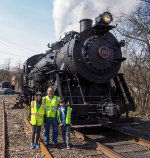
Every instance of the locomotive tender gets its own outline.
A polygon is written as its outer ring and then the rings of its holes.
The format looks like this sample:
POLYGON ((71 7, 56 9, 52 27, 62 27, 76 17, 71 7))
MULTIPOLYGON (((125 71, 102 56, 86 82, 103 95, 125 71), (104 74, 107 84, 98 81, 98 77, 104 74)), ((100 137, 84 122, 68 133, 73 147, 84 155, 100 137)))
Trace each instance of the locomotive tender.
POLYGON ((110 31, 116 27, 111 25, 110 24, 113 19, 112 16, 109 12, 104 12, 95 19, 95 23, 96 24, 92 25, 92 19, 84 19, 80 21, 80 32, 71 31, 65 34, 65 37, 59 41, 50 45, 48 43, 49 50, 45 54, 41 54, 35 55, 31 57, 24 63, 23 80, 23 89, 24 97, 27 102, 30 102, 36 91, 41 91, 45 93, 49 85, 54 86, 56 95, 62 96, 68 100, 70 100, 73 111, 73 123, 78 121, 80 122, 86 122, 97 123, 99 119, 118 119, 122 114, 126 113, 127 117, 129 111, 134 110, 135 106, 127 85, 125 81, 124 77, 122 73, 118 73, 121 66, 121 63, 126 59, 122 57, 121 47, 123 47, 125 43, 124 40, 118 41, 115 36, 110 31))

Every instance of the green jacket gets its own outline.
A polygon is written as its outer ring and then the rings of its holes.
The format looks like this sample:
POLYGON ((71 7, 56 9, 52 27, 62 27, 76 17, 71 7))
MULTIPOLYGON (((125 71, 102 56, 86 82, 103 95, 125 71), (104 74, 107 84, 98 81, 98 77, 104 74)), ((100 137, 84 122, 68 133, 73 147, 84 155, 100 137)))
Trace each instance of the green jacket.
MULTIPOLYGON (((65 111, 66 121, 65 119, 65 124, 71 124, 71 118, 72 108, 69 106, 67 106, 65 111)), ((57 118, 59 123, 63 123, 62 122, 60 115, 60 106, 57 110, 57 118)))

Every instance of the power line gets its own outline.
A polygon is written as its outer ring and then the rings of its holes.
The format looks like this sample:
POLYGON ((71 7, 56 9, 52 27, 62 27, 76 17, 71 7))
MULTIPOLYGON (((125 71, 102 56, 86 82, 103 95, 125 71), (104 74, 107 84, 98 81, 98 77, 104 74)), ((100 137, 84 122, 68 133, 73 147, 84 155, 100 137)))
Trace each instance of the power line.
POLYGON ((0 53, 2 54, 6 53, 14 56, 14 55, 17 56, 28 58, 28 56, 24 56, 13 53, 1 50, 0 49, 0 53))
MULTIPOLYGON (((13 46, 7 43, 2 42, 1 40, 0 42, 2 45, 6 45, 7 47, 11 47, 13 49, 19 51, 23 51, 18 49, 19 48, 16 48, 13 46)), ((23 50, 24 52, 29 53, 29 51, 23 50)), ((31 51, 30 52, 31 54, 31 51)))
POLYGON ((17 43, 18 42, 7 42, 3 40, 0 40, 0 42, 7 43, 5 44, 11 43, 9 44, 15 45, 23 49, 34 52, 38 53, 42 53, 37 51, 38 50, 32 50, 34 49, 27 48, 22 45, 17 43))

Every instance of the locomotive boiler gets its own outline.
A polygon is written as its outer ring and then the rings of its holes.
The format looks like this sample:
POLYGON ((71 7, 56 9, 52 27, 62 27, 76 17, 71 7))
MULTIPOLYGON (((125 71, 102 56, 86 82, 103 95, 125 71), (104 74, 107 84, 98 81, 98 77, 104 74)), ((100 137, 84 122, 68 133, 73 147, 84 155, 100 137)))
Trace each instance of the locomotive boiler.
POLYGON ((36 91, 41 91, 45 94, 49 84, 55 87, 55 93, 61 97, 63 97, 68 100, 69 100, 73 109, 72 120, 76 123, 86 122, 97 123, 99 119, 107 119, 111 120, 118 119, 122 114, 126 113, 127 117, 129 111, 134 109, 135 105, 128 88, 122 73, 118 73, 120 69, 122 63, 125 59, 122 55, 121 48, 125 44, 124 40, 118 41, 115 36, 111 33, 115 26, 110 25, 113 19, 111 13, 105 12, 99 15, 95 20, 94 26, 91 19, 82 19, 80 22, 80 32, 71 31, 65 34, 65 37, 58 41, 52 44, 48 44, 49 50, 44 54, 40 54, 30 57, 24 64, 23 78, 24 96, 26 101, 30 102, 36 91))

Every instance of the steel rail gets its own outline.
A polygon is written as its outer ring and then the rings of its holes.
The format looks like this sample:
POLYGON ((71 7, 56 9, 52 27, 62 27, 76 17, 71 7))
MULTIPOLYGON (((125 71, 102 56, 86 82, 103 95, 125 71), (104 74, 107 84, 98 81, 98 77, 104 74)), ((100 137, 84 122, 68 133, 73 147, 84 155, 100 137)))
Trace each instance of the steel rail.
POLYGON ((112 127, 104 126, 104 127, 117 132, 123 135, 124 135, 129 138, 133 141, 133 143, 140 145, 144 147, 146 147, 150 148, 150 141, 144 139, 138 138, 133 135, 130 134, 123 131, 121 131, 117 129, 112 127))
POLYGON ((5 103, 6 102, 2 101, 3 111, 3 129, 2 134, 3 132, 2 136, 3 134, 3 138, 2 151, 2 158, 6 158, 6 123, 5 110, 5 103))
MULTIPOLYGON (((114 151, 115 150, 112 150, 104 145, 98 142, 97 142, 89 137, 87 135, 75 130, 73 130, 73 134, 74 134, 76 138, 81 140, 84 141, 84 140, 90 142, 91 144, 92 142, 95 147, 96 147, 96 151, 97 150, 104 153, 107 156, 111 158, 125 158, 124 156, 119 153, 114 151)), ((134 143, 144 147, 150 148, 150 141, 145 140, 140 138, 135 137, 135 136, 119 130, 115 128, 107 126, 103 126, 106 128, 110 130, 112 130, 119 133, 120 134, 125 136, 129 138, 134 143)))
POLYGON ((110 158, 125 158, 125 157, 118 153, 114 151, 102 144, 93 140, 87 136, 75 130, 73 130, 73 133, 77 139, 79 139, 83 141, 84 140, 89 142, 93 144, 94 144, 96 150, 102 152, 103 153, 110 158))
MULTIPOLYGON (((50 152, 46 147, 43 142, 41 138, 39 139, 41 151, 42 152, 42 156, 45 158, 54 158, 54 156, 53 156, 51 152, 50 154, 50 152)), ((28 117, 24 117, 24 120, 27 126, 29 127, 30 131, 32 131, 32 128, 31 124, 30 124, 28 119, 26 118, 28 117)))

